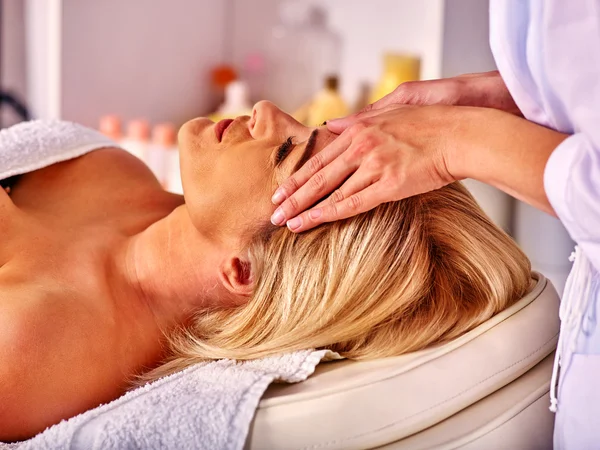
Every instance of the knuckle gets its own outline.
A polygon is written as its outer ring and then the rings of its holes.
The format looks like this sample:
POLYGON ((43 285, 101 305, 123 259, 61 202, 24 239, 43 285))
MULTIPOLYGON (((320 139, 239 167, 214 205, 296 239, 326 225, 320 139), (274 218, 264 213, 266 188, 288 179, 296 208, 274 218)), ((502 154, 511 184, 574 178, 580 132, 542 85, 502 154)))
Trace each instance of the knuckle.
POLYGON ((332 218, 336 218, 338 215, 338 208, 336 204, 334 203, 335 204, 331 204, 327 209, 327 217, 332 218))
POLYGON ((344 200, 345 197, 341 189, 337 189, 331 194, 330 201, 332 203, 336 203, 341 201, 344 200))
POLYGON ((379 143, 378 139, 372 134, 365 134, 361 141, 361 145, 367 148, 367 149, 371 149, 377 146, 379 143))
POLYGON ((361 138, 354 143, 349 150, 349 156, 351 160, 361 159, 373 149, 377 144, 376 140, 373 136, 366 135, 361 138))
POLYGON ((346 163, 352 163, 360 159, 363 155, 365 150, 363 146, 359 143, 352 145, 345 154, 344 156, 346 161, 346 163))
POLYGON ((362 205, 362 201, 360 196, 356 194, 354 194, 348 198, 348 206, 351 211, 359 211, 362 205))
POLYGON ((428 91, 425 87, 422 81, 407 81, 398 86, 397 90, 395 91, 396 99, 396 103, 400 104, 417 105, 422 104, 426 104, 426 95, 424 92, 428 91))
POLYGON ((319 193, 321 193, 326 187, 327 183, 325 177, 322 172, 318 172, 312 176, 310 183, 311 187, 311 188, 315 190, 319 193))
POLYGON ((311 173, 318 173, 324 166, 323 158, 322 157, 319 153, 314 156, 308 160, 307 165, 308 168, 311 173))
POLYGON ((290 207, 290 211, 287 212, 289 213, 297 213, 295 212, 299 211, 299 203, 295 196, 290 196, 287 201, 290 207))
POLYGON ((294 192, 298 190, 300 186, 298 182, 295 177, 291 176, 281 187, 287 195, 289 195, 294 192))
POLYGON ((365 107, 360 110, 359 114, 362 114, 367 113, 373 110, 374 107, 372 103, 365 106, 365 107))
POLYGON ((395 89, 393 94, 394 96, 394 100, 398 103, 404 103, 404 100, 405 102, 407 96, 412 89, 414 89, 414 81, 408 81, 401 84, 395 89))
POLYGON ((365 168, 372 170, 370 171, 381 172, 385 168, 386 164, 385 158, 381 154, 377 153, 371 153, 367 158, 365 162, 365 168))
POLYGON ((423 84, 419 81, 418 81, 410 80, 412 81, 407 81, 403 83, 399 86, 403 92, 407 93, 413 91, 423 84))
POLYGON ((353 124, 348 128, 348 132, 352 138, 356 137, 360 134, 367 128, 367 124, 366 124, 362 121, 358 121, 360 122, 356 122, 353 124))
POLYGON ((381 186, 381 187, 385 192, 395 191, 399 188, 400 182, 399 177, 395 176, 386 176, 388 177, 384 177, 380 180, 381 186))

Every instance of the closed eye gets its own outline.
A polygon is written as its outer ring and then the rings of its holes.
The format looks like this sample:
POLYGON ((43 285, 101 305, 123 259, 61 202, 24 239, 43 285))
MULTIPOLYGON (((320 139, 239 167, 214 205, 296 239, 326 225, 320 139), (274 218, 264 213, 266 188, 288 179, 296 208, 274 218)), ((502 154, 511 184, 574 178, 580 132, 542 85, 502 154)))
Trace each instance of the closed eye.
POLYGON ((275 162, 276 166, 279 166, 285 159, 290 153, 294 146, 293 142, 292 141, 293 137, 288 137, 286 141, 278 148, 275 157, 275 162))

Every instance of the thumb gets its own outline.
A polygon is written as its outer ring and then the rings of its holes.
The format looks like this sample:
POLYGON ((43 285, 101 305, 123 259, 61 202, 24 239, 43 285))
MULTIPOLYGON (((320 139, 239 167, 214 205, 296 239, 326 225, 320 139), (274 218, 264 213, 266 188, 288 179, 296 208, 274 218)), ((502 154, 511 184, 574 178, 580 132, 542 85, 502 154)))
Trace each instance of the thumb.
POLYGON ((330 120, 329 119, 326 123, 328 130, 336 134, 341 134, 342 132, 360 119, 361 115, 368 111, 372 111, 372 105, 368 105, 360 111, 354 114, 341 118, 330 120))
POLYGON ((346 129, 361 119, 365 116, 370 116, 372 112, 385 108, 394 103, 394 98, 391 93, 377 101, 366 106, 356 113, 343 118, 341 118, 330 120, 326 123, 328 130, 336 134, 341 134, 346 129))

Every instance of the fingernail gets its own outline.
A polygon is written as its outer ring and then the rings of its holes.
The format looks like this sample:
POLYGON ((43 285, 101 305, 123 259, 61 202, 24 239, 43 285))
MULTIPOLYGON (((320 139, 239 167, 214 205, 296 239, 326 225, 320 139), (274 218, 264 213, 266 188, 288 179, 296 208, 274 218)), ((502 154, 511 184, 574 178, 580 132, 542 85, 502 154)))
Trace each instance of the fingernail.
POLYGON ((279 204, 285 200, 285 194, 280 190, 276 190, 276 191, 272 197, 272 199, 271 199, 273 204, 279 204))
POLYGON ((301 218, 297 217, 292 219, 287 222, 287 225, 290 230, 295 230, 301 226, 302 225, 302 221, 301 218))
POLYGON ((322 215, 322 210, 320 209, 314 209, 316 210, 311 210, 309 213, 309 217, 312 219, 317 219, 321 217, 322 215))
POLYGON ((271 217, 271 223, 278 226, 282 225, 285 221, 285 217, 283 211, 279 208, 278 207, 271 217))

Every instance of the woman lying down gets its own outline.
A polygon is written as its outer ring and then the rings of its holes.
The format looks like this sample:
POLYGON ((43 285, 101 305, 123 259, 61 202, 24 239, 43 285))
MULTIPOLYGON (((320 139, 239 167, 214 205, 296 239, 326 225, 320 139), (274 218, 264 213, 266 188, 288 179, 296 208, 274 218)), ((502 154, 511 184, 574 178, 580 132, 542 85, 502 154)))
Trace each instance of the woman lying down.
POLYGON ((147 167, 125 151, 107 147, 22 175, 8 191, 0 191, 0 441, 28 439, 48 426, 118 397, 134 385, 163 376, 201 361, 223 358, 248 359, 309 348, 329 348, 352 360, 398 355, 457 338, 524 296, 530 283, 530 262, 508 236, 491 223, 461 184, 455 183, 432 192, 380 206, 370 212, 299 234, 270 225, 271 197, 278 184, 335 137, 325 128, 306 128, 268 102, 257 103, 251 117, 240 117, 224 130, 205 118, 187 122, 179 132, 184 197, 165 192, 147 167))

